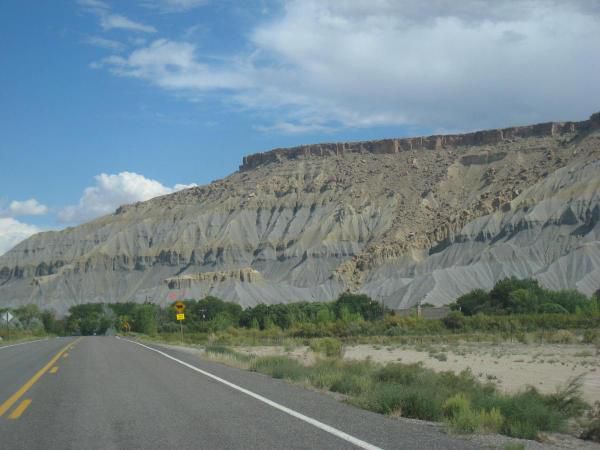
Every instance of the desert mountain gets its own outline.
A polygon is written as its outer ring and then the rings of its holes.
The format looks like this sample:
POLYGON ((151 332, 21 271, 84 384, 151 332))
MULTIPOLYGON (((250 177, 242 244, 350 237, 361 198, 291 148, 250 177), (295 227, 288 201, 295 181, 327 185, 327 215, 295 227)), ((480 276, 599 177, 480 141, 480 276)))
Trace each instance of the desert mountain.
POLYGON ((505 276, 534 277, 549 288, 574 288, 590 295, 600 287, 600 112, 585 121, 541 124, 461 134, 362 142, 309 145, 246 156, 238 171, 213 183, 116 209, 115 213, 71 229, 36 234, 0 257, 0 304, 14 306, 31 302, 63 312, 71 305, 85 302, 146 301, 168 303, 170 293, 198 298, 210 294, 248 306, 263 302, 268 303, 332 299, 345 290, 364 292, 394 308, 406 308, 420 301, 442 306, 475 287, 488 288, 505 276))

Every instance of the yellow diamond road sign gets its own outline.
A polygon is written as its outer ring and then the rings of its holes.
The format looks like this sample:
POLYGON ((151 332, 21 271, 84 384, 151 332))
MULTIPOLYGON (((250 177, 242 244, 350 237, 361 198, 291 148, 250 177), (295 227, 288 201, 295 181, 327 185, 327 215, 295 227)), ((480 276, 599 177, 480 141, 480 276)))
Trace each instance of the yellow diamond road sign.
POLYGON ((181 321, 185 319, 185 314, 181 313, 178 313, 176 316, 177 320, 181 321))
POLYGON ((185 305, 183 302, 179 301, 177 301, 174 306, 178 313, 183 313, 185 310, 185 305))

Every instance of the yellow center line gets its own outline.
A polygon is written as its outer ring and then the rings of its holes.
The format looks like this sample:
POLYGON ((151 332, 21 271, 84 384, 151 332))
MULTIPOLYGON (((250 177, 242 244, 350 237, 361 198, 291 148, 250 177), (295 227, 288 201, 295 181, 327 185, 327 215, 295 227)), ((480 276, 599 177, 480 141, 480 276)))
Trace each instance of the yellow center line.
POLYGON ((70 355, 68 353, 64 353, 62 356, 64 358, 66 358, 70 355))
POLYGON ((24 399, 13 411, 8 417, 10 419, 18 419, 23 413, 25 411, 32 401, 31 399, 24 399))
POLYGON ((62 349, 41 369, 18 390, 2 404, 0 404, 0 417, 18 401, 40 378, 46 373, 67 350, 70 344, 62 349))
POLYGON ((55 366, 50 369, 50 373, 53 374, 57 373, 57 372, 59 368, 58 366, 55 366))

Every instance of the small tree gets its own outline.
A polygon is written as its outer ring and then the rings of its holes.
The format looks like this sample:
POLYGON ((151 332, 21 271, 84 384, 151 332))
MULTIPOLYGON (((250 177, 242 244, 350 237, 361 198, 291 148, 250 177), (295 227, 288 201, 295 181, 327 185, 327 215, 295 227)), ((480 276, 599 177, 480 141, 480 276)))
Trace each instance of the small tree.
POLYGON ((464 328, 465 324, 465 317, 461 312, 457 311, 451 311, 443 320, 444 325, 449 329, 454 330, 460 330, 464 328))

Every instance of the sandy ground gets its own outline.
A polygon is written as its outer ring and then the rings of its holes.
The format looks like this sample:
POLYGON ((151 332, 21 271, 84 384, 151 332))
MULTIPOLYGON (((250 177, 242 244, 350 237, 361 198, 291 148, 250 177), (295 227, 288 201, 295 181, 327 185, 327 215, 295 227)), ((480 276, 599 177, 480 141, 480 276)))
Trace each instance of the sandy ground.
MULTIPOLYGON (((344 359, 368 359, 380 362, 402 362, 406 363, 421 362, 426 366, 439 371, 450 370, 459 372, 470 367, 475 375, 484 381, 492 381, 498 384, 499 388, 508 391, 516 391, 528 385, 534 385, 544 392, 551 392, 574 376, 585 372, 583 390, 587 401, 592 402, 600 399, 600 373, 597 369, 600 365, 600 359, 593 345, 549 345, 472 343, 448 346, 393 346, 359 345, 345 347, 344 359), (442 353, 446 355, 446 361, 440 361, 442 353)), ((581 440, 567 434, 542 434, 540 441, 524 440, 501 435, 472 435, 470 439, 485 448, 505 449, 509 446, 521 445, 527 450, 600 450, 600 444, 581 440)), ((307 346, 290 347, 278 346, 233 347, 238 352, 260 356, 284 355, 295 358, 307 365, 315 361, 317 357, 307 346)), ((183 347, 174 345, 160 344, 162 345, 202 357, 206 356, 202 346, 183 347)), ((397 420, 421 422, 436 426, 443 425, 398 417, 397 420)))
MULTIPOLYGON (((391 362, 414 363, 421 362, 424 366, 437 371, 448 371, 459 372, 469 368, 479 380, 493 382, 502 390, 509 392, 516 392, 530 385, 545 393, 553 392, 574 377, 582 375, 582 388, 585 399, 591 403, 600 400, 600 355, 594 345, 576 344, 531 344, 509 343, 494 344, 488 343, 464 343, 466 344, 415 346, 382 346, 366 345, 346 346, 344 354, 344 359, 364 360, 369 358, 374 361, 384 363, 391 362)), ((257 346, 259 347, 238 347, 238 351, 259 356, 278 355, 285 355, 296 358, 306 364, 313 362, 316 356, 308 347, 296 347, 292 349, 281 347, 257 346)))

